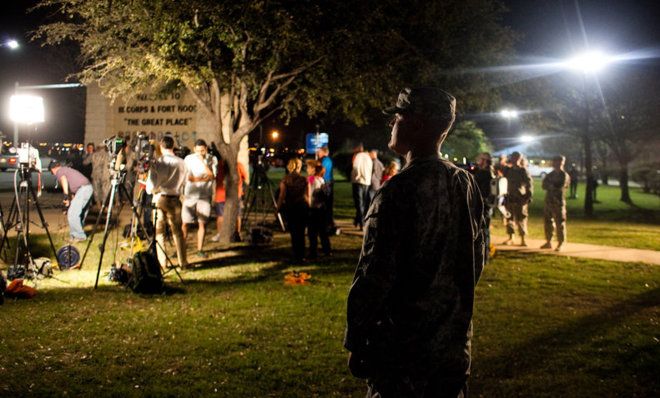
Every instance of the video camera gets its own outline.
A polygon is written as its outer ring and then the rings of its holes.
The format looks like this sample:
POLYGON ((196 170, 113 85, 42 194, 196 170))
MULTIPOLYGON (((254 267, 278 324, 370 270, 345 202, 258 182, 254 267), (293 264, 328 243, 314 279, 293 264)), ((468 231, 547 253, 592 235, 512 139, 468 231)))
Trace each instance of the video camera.
POLYGON ((122 149, 125 145, 126 142, 123 137, 113 136, 103 141, 103 142, 111 156, 115 156, 119 154, 122 149))
POLYGON ((25 143, 21 143, 17 150, 18 163, 22 168, 26 168, 28 169, 38 167, 40 168, 41 164, 40 159, 39 152, 27 142, 23 142, 25 143))
POLYGON ((150 164, 154 157, 154 146, 150 142, 149 137, 145 134, 142 133, 137 135, 136 139, 136 143, 134 149, 137 156, 137 173, 144 173, 148 172, 150 164))

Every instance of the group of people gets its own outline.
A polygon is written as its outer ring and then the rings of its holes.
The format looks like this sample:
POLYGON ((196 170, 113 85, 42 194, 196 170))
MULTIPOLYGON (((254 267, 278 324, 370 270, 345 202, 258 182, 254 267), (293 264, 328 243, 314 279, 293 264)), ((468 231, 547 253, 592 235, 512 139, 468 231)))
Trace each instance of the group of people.
MULTIPOLYGON (((155 230, 158 258, 161 264, 166 264, 166 256, 163 248, 167 223, 171 232, 180 266, 188 267, 185 242, 190 224, 197 224, 196 254, 203 259, 208 256, 203 250, 206 226, 212 215, 212 203, 215 204, 215 216, 218 233, 210 239, 218 242, 220 229, 223 221, 226 197, 226 178, 228 174, 227 163, 210 154, 207 143, 200 139, 195 142, 194 151, 183 159, 174 153, 174 138, 165 135, 154 147, 153 161, 143 176, 138 174, 135 154, 127 144, 122 148, 115 161, 115 169, 111 167, 111 157, 105 146, 88 145, 83 165, 91 165, 91 180, 78 170, 53 162, 48 167, 55 176, 64 193, 71 238, 73 242, 86 240, 87 236, 83 229, 84 221, 93 198, 101 206, 106 202, 113 174, 121 169, 126 173, 125 183, 129 192, 144 190, 144 199, 155 207, 155 230)), ((239 202, 242 197, 244 183, 248 178, 246 167, 240 161, 237 165, 239 202)), ((234 239, 240 240, 240 206, 237 222, 238 226, 234 239)))
MULTIPOLYGON (((476 286, 484 266, 486 224, 490 212, 502 199, 507 213, 507 228, 512 240, 515 225, 523 238, 526 234, 527 207, 533 195, 532 181, 526 169, 520 166, 521 154, 512 154, 509 164, 492 166, 489 157, 483 156, 476 177, 441 158, 440 149, 455 119, 457 99, 443 90, 427 87, 402 90, 394 106, 384 111, 392 117, 389 147, 406 159, 406 166, 397 174, 395 166, 387 172, 374 152, 370 155, 361 149, 354 155, 352 180, 356 211, 355 224, 365 231, 361 252, 348 297, 344 346, 349 351, 348 366, 352 374, 367 381, 367 397, 466 397, 471 358, 472 318, 476 286), (481 174, 489 181, 481 181, 481 174)), ((146 186, 157 207, 156 236, 162 241, 166 222, 172 228, 180 264, 187 265, 182 223, 196 220, 201 223, 197 248, 205 233, 202 227, 210 215, 213 181, 217 182, 223 167, 209 156, 206 143, 200 140, 195 143, 195 152, 184 160, 173 154, 174 140, 166 135, 160 142, 161 153, 151 165, 146 186)), ((319 159, 306 161, 306 176, 302 175, 303 161, 297 158, 290 159, 287 165, 288 173, 281 182, 277 205, 289 224, 295 260, 303 261, 305 253, 305 227, 310 237, 309 257, 315 257, 319 238, 324 255, 332 253, 328 234, 332 220, 332 166, 325 148, 319 159)), ((545 178, 547 219, 557 221, 559 243, 564 241, 565 204, 564 197, 570 179, 563 169, 564 157, 557 157, 553 163, 555 170, 545 178)), ((89 200, 93 193, 88 178, 64 167, 51 165, 51 170, 59 179, 65 194, 74 195, 69 208, 89 200)))
MULTIPOLYGON (((486 208, 486 221, 489 226, 494 209, 499 208, 505 220, 508 237, 504 244, 512 244, 516 230, 520 236, 520 246, 527 246, 526 237, 528 233, 527 223, 528 219, 528 207, 532 200, 534 194, 532 177, 523 161, 523 156, 518 152, 513 152, 508 159, 504 156, 500 158, 498 163, 493 166, 490 154, 482 152, 477 161, 477 170, 475 174, 486 208)), ((566 238, 566 191, 573 185, 570 175, 564 170, 565 160, 564 156, 558 155, 552 161, 553 170, 544 177, 541 188, 546 191, 544 206, 544 229, 546 241, 540 248, 545 249, 551 249, 553 235, 557 240, 556 251, 561 251, 566 238)), ((489 244, 488 228, 486 239, 489 244)))
POLYGON ((378 157, 378 149, 373 149, 369 151, 365 151, 363 145, 361 144, 355 148, 352 160, 351 180, 353 200, 355 209, 354 226, 362 229, 369 206, 377 191, 381 188, 382 184, 396 174, 400 167, 398 161, 392 161, 385 167, 378 157))
POLYGON ((296 158, 291 158, 286 165, 287 173, 280 183, 277 207, 286 220, 292 243, 293 261, 299 263, 307 259, 315 259, 318 255, 318 244, 320 239, 322 254, 329 257, 332 253, 329 236, 334 227, 333 212, 334 181, 332 168, 333 164, 327 147, 322 147, 318 153, 318 159, 310 159, 305 162, 306 170, 306 177, 302 175, 303 160, 296 158), (305 253, 305 230, 306 228, 309 240, 309 249, 306 257, 305 253))

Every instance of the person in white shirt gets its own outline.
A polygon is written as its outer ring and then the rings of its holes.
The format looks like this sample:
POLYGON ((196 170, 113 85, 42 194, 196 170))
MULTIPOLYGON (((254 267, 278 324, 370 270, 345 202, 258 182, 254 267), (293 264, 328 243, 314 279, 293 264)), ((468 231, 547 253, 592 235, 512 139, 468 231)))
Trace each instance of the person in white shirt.
POLYGON ((368 209, 370 201, 369 194, 369 189, 371 185, 371 181, 373 166, 373 162, 368 152, 365 151, 361 144, 356 148, 356 152, 353 158, 353 164, 351 176, 353 198, 356 211, 354 222, 354 226, 362 228, 364 223, 364 218, 368 209))
POLYGON ((187 240, 188 230, 188 225, 197 221, 198 225, 197 240, 197 255, 203 258, 208 256, 202 251, 205 234, 205 226, 211 214, 211 202, 213 194, 213 183, 215 179, 215 172, 217 169, 217 159, 208 153, 208 147, 206 143, 203 139, 199 139, 195 142, 194 153, 189 155, 184 159, 187 175, 184 192, 184 198, 182 212, 182 227, 184 240, 187 240))
POLYGON ((182 232, 181 209, 180 195, 186 178, 186 168, 183 160, 175 155, 173 151, 174 145, 174 139, 170 136, 164 136, 159 143, 163 155, 155 161, 150 168, 146 189, 148 194, 153 194, 156 205, 156 235, 158 259, 161 265, 165 265, 166 255, 163 249, 164 245, 165 221, 169 224, 172 232, 179 264, 183 269, 188 267, 185 247, 182 232))

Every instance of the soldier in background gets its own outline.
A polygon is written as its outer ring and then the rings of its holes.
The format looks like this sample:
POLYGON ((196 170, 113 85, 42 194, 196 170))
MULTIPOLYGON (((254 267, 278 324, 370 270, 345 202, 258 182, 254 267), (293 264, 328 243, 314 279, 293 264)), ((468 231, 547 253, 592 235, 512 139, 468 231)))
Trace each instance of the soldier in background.
POLYGON ((490 224, 494 206, 496 206, 497 198, 494 194, 493 184, 496 183, 496 177, 493 170, 491 153, 483 152, 477 158, 477 169, 474 174, 475 180, 479 188, 484 205, 484 218, 485 224, 484 233, 486 250, 485 251, 485 262, 488 262, 488 258, 490 243, 490 224))
POLYGON ((541 248, 544 249, 552 249, 551 240, 556 226, 558 244, 555 250, 560 252, 566 237, 566 204, 565 195, 571 181, 570 175, 563 170, 565 158, 560 155, 553 158, 553 166, 554 170, 545 177, 542 184, 542 188, 546 191, 544 211, 544 226, 546 242, 541 248))
POLYGON ((503 244, 512 244, 516 227, 521 237, 521 246, 527 246, 525 239, 527 232, 527 228, 528 206, 532 199, 533 191, 533 181, 527 169, 522 166, 522 155, 518 152, 513 152, 510 157, 511 167, 504 169, 504 177, 506 177, 508 182, 508 193, 505 206, 507 210, 510 214, 507 218, 507 228, 508 238, 503 244))
POLYGON ((103 206, 105 198, 106 198, 111 186, 110 161, 110 156, 105 145, 97 145, 96 150, 83 161, 83 165, 92 165, 92 171, 91 175, 94 194, 94 199, 99 209, 103 206))

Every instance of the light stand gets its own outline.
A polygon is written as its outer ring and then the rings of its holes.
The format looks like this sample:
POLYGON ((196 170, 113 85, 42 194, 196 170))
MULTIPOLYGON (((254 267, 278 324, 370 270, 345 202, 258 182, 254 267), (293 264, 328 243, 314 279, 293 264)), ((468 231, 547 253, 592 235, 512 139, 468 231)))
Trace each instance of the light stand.
POLYGON ((252 215, 256 225, 265 225, 267 216, 274 213, 275 217, 283 231, 286 231, 282 217, 277 208, 277 203, 274 193, 273 184, 269 179, 267 175, 265 165, 263 164, 262 155, 259 155, 253 167, 253 171, 250 179, 250 183, 246 197, 246 207, 242 219, 242 224, 249 230, 250 215, 252 215))
MULTIPOLYGON (((27 144, 21 146, 18 152, 19 166, 14 176, 14 186, 15 196, 12 202, 7 220, 2 222, 4 229, 4 235, 0 245, 0 252, 2 252, 4 245, 8 243, 7 234, 11 228, 16 227, 17 235, 14 262, 10 267, 9 278, 23 277, 32 278, 41 271, 36 267, 30 248, 29 240, 30 218, 30 206, 31 202, 35 204, 41 221, 41 225, 46 232, 54 257, 57 258, 56 251, 44 217, 38 202, 36 194, 32 185, 32 169, 36 164, 40 172, 41 167, 38 157, 38 151, 30 146, 29 139, 27 144), (21 212, 22 201, 24 197, 24 208, 21 212), (20 175, 20 183, 17 183, 17 175, 20 175)), ((30 125, 44 122, 44 111, 43 98, 35 95, 21 95, 15 94, 10 99, 10 117, 15 124, 15 132, 17 136, 19 123, 30 125)))

